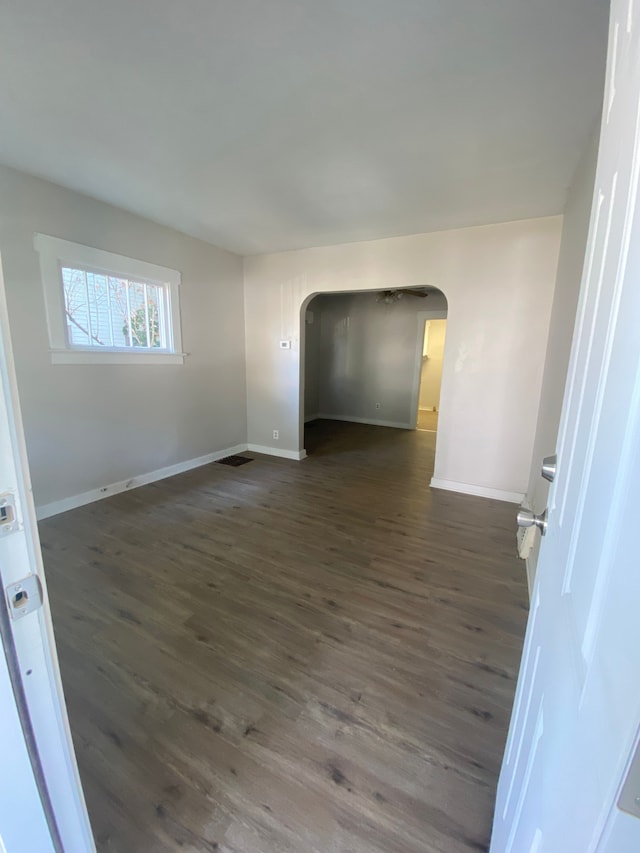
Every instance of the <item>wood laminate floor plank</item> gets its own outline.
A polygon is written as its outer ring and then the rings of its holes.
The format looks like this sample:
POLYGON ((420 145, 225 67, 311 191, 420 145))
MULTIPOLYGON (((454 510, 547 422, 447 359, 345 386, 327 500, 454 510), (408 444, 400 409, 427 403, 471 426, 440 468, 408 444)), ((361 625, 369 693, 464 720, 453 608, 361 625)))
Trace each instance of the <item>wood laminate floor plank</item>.
POLYGON ((528 612, 523 565, 515 558, 513 505, 430 489, 436 434, 318 421, 307 429, 308 458, 300 463, 258 456, 249 465, 231 468, 214 464, 42 521, 40 530, 70 721, 99 853, 466 853, 487 850, 496 787, 528 612))

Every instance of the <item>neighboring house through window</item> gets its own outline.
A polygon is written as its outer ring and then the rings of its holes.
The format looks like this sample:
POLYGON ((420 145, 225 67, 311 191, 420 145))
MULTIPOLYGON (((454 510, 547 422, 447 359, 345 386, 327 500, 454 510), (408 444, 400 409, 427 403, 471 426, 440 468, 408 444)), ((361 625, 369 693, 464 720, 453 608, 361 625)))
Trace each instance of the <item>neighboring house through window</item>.
POLYGON ((179 302, 180 272, 42 234, 35 234, 34 245, 39 254, 53 363, 123 364, 128 363, 142 364, 182 363, 179 302))

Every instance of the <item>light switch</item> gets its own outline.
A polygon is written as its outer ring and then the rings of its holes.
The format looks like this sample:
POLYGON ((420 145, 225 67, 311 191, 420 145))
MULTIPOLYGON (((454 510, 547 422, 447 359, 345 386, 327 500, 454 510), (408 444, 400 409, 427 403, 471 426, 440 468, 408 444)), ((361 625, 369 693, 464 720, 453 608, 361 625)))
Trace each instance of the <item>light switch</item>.
POLYGON ((280 343, 280 349, 291 349, 291 341, 289 340, 281 340, 280 343))

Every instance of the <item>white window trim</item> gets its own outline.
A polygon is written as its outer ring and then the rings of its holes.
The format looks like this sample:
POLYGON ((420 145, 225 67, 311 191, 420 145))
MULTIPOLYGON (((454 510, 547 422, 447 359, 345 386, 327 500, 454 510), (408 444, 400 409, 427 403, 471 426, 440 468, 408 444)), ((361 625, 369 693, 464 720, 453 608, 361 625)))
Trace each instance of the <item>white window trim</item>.
POLYGON ((39 255, 50 344, 51 360, 53 364, 110 364, 114 365, 133 364, 142 365, 183 364, 185 355, 182 350, 179 293, 181 278, 180 272, 151 263, 108 252, 47 235, 36 233, 34 237, 34 247, 39 255), (127 348, 92 348, 70 347, 67 342, 63 292, 60 271, 62 265, 100 270, 127 278, 137 278, 168 284, 169 339, 172 350, 153 351, 148 349, 137 351, 127 348))

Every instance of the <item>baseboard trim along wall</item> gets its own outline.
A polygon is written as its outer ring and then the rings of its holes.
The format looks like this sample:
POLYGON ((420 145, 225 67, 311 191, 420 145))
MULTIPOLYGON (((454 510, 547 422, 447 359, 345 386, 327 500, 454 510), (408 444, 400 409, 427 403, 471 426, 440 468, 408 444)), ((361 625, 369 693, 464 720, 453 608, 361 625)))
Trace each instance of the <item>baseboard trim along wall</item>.
POLYGON ((402 429, 414 429, 415 427, 408 423, 403 423, 380 420, 339 415, 323 414, 317 414, 316 419, 324 419, 349 422, 402 429))
POLYGON ((306 455, 305 451, 287 451, 265 446, 251 445, 244 443, 178 463, 76 495, 36 507, 36 514, 38 521, 116 494, 158 481, 211 463, 223 458, 249 450, 254 452, 296 460, 302 460, 306 455))
POLYGON ((297 451, 285 450, 269 446, 264 446, 253 444, 249 444, 244 448, 249 451, 278 457, 293 460, 300 461, 306 457, 306 450, 297 451))
POLYGON ((470 484, 461 483, 437 478, 431 478, 430 486, 433 488, 471 495, 520 504, 524 497, 524 493, 496 489, 470 484))
MULTIPOLYGON (((254 444, 240 444, 234 446, 143 474, 76 495, 36 507, 37 519, 41 520, 122 492, 161 480, 216 461, 230 455, 248 451, 296 461, 300 461, 306 457, 306 450, 295 451, 254 444)), ((430 485, 434 488, 510 502, 520 504, 524 497, 523 493, 511 492, 436 478, 432 478, 430 485)), ((388 422, 333 416, 322 414, 319 418, 409 429, 408 425, 388 422)))

